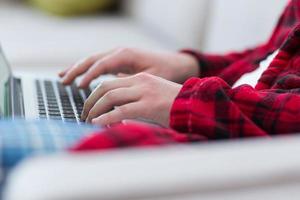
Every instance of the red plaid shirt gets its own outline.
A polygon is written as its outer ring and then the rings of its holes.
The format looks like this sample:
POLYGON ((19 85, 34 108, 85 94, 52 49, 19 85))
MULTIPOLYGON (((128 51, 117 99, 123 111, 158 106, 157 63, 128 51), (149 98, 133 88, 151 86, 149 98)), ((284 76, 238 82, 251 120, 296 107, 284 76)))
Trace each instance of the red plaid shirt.
POLYGON ((193 50, 184 50, 184 52, 192 55, 198 60, 201 71, 201 77, 187 80, 175 101, 170 114, 170 129, 159 128, 147 125, 120 125, 104 131, 86 139, 76 146, 74 150, 105 149, 109 148, 133 146, 160 145, 174 143, 181 143, 250 137, 266 137, 300 132, 300 15, 300 0, 291 0, 281 17, 270 39, 265 43, 249 50, 221 55, 209 55, 193 50), (260 78, 255 88, 248 85, 243 85, 236 88, 231 87, 243 74, 255 70, 262 61, 279 48, 279 53, 268 68, 260 78))

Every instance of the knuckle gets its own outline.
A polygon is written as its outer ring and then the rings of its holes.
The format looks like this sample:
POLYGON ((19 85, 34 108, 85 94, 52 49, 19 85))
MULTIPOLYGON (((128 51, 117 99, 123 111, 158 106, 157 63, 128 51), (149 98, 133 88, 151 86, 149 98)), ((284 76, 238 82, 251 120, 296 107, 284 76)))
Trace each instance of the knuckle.
POLYGON ((96 114, 94 110, 91 110, 88 114, 89 118, 92 119, 96 117, 96 114))
POLYGON ((144 81, 149 81, 151 79, 151 75, 145 72, 141 72, 141 73, 136 74, 136 78, 139 80, 144 81))
POLYGON ((102 120, 109 124, 113 119, 113 117, 111 113, 112 112, 109 112, 105 114, 106 115, 101 116, 102 120))
POLYGON ((113 80, 106 80, 99 84, 96 90, 98 92, 103 92, 108 91, 110 90, 112 86, 115 81, 113 80))
POLYGON ((132 48, 124 47, 122 49, 121 47, 118 51, 119 53, 128 55, 133 53, 133 49, 132 48))
POLYGON ((81 64, 90 63, 94 61, 96 57, 95 55, 88 57, 84 59, 83 60, 81 63, 81 64))
POLYGON ((118 112, 121 116, 125 116, 129 114, 129 110, 127 106, 119 106, 121 107, 117 107, 115 108, 116 112, 118 112))
POLYGON ((104 97, 105 99, 110 102, 115 100, 116 99, 116 95, 114 91, 110 91, 108 92, 104 95, 104 97))
POLYGON ((84 66, 90 59, 91 58, 83 58, 81 59, 76 63, 75 68, 78 70, 84 66))
POLYGON ((86 78, 84 79, 90 81, 98 77, 98 74, 93 71, 95 70, 92 69, 90 70, 86 73, 86 74, 84 78, 86 78))
POLYGON ((105 91, 108 87, 108 83, 109 82, 105 81, 100 84, 98 86, 97 90, 100 91, 105 91))
POLYGON ((101 54, 101 52, 96 52, 98 53, 95 53, 88 57, 87 58, 88 61, 93 61, 91 62, 98 60, 98 59, 101 54))

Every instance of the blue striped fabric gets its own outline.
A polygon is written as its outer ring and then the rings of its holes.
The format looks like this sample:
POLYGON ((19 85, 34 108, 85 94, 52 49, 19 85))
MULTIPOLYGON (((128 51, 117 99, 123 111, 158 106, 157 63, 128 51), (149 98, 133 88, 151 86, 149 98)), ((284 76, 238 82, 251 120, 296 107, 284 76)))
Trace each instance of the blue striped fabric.
POLYGON ((53 153, 65 150, 69 148, 81 139, 96 130, 99 130, 99 127, 88 125, 81 125, 70 123, 65 123, 58 121, 46 121, 42 120, 36 121, 32 121, 16 120, 12 121, 6 120, 0 120, 0 165, 2 172, 6 172, 16 165, 25 158, 30 156, 53 153))

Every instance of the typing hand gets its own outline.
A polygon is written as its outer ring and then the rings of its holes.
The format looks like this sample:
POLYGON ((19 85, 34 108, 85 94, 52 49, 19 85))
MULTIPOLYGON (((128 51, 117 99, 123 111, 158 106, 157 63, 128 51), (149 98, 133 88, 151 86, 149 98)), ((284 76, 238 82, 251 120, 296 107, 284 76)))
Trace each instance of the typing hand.
POLYGON ((104 74, 112 74, 121 76, 128 75, 133 75, 142 72, 149 73, 174 82, 182 83, 191 77, 200 75, 197 61, 192 56, 181 53, 158 52, 154 52, 129 48, 123 48, 104 53, 100 53, 84 59, 73 66, 59 73, 59 75, 62 79, 63 84, 71 84, 79 75, 84 75, 84 76, 78 87, 86 88, 91 82, 91 81, 104 74))
POLYGON ((104 126, 117 123, 123 120, 136 119, 140 118, 152 121, 164 126, 169 127, 169 116, 172 105, 182 86, 179 84, 145 73, 140 73, 135 75, 104 82, 95 89, 85 103, 82 116, 82 119, 92 123, 104 126))

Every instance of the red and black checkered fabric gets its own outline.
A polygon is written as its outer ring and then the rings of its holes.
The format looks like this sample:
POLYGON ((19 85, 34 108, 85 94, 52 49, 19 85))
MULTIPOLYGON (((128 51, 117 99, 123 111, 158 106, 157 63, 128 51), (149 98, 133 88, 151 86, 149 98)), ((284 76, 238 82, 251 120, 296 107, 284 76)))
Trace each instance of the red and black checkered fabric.
POLYGON ((96 134, 86 139, 73 149, 78 150, 103 149, 118 147, 158 145, 174 143, 181 143, 251 137, 269 137, 277 135, 300 133, 300 127, 300 5, 300 0, 291 0, 280 19, 269 41, 255 48, 241 52, 222 55, 209 55, 193 50, 184 50, 184 52, 193 55, 198 59, 202 77, 187 80, 175 101, 170 114, 170 129, 166 129, 144 125, 120 125, 96 134), (248 85, 243 85, 236 88, 231 87, 243 74, 255 70, 266 57, 279 49, 279 53, 259 80, 255 88, 248 85))

